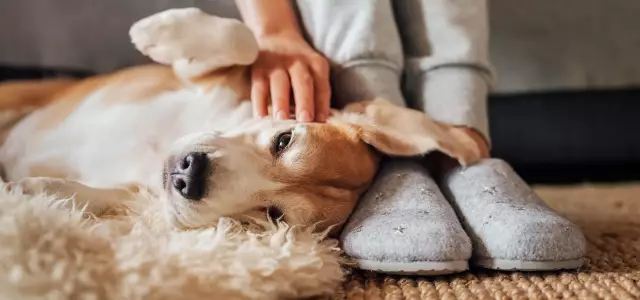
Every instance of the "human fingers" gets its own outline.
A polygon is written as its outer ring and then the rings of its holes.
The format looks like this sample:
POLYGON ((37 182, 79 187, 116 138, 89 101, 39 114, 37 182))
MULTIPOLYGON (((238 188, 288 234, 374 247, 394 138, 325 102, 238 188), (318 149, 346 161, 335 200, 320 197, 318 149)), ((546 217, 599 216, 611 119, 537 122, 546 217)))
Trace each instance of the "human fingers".
POLYGON ((295 103, 296 115, 296 120, 303 122, 313 122, 315 113, 314 94, 314 80, 308 67, 302 61, 292 64, 289 70, 295 103))
POLYGON ((330 76, 330 69, 328 61, 323 56, 317 56, 319 57, 310 61, 310 68, 313 74, 315 93, 315 113, 316 111, 315 119, 319 122, 325 122, 330 114, 330 101, 331 97, 330 76))
POLYGON ((273 112, 275 117, 280 120, 284 120, 289 119, 289 114, 290 108, 289 106, 291 85, 289 76, 284 69, 275 69, 270 73, 269 78, 271 100, 273 108, 273 112))
POLYGON ((262 69, 252 68, 251 77, 251 98, 254 116, 257 117, 263 117, 268 115, 268 108, 269 86, 269 82, 262 69))

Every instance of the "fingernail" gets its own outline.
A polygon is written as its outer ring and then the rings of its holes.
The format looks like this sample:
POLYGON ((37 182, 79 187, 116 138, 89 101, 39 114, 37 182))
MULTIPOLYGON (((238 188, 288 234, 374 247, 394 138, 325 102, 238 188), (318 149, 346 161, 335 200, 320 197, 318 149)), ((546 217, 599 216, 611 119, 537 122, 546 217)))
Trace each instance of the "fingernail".
POLYGON ((254 112, 254 118, 256 119, 260 119, 264 118, 268 116, 268 114, 260 113, 258 112, 254 112))
POLYGON ((287 113, 284 111, 278 111, 276 117, 279 120, 286 120, 287 118, 287 113))
POLYGON ((310 113, 309 112, 305 110, 306 111, 301 111, 298 116, 298 120, 302 122, 312 122, 313 120, 310 113))
POLYGON ((322 113, 319 113, 317 116, 317 121, 320 122, 325 122, 327 118, 326 114, 322 113))

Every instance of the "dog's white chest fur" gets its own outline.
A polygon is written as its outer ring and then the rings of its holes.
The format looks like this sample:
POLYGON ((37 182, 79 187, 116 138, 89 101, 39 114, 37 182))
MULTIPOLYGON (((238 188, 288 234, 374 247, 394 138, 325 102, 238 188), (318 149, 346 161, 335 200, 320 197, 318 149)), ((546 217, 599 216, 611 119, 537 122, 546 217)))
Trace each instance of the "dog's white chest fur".
POLYGON ((11 180, 27 177, 41 176, 64 177, 80 180, 87 185, 98 187, 109 186, 134 182, 153 186, 161 184, 162 164, 172 143, 178 138, 190 133, 205 131, 224 131, 250 117, 250 105, 239 104, 237 93, 227 87, 219 86, 213 91, 201 94, 196 90, 184 89, 163 94, 151 101, 126 101, 129 99, 117 99, 123 102, 113 105, 113 99, 107 99, 108 87, 93 93, 59 125, 53 129, 35 130, 42 114, 35 113, 19 124, 12 132, 0 151, 0 158, 11 180), (24 136, 40 135, 30 140, 24 136))

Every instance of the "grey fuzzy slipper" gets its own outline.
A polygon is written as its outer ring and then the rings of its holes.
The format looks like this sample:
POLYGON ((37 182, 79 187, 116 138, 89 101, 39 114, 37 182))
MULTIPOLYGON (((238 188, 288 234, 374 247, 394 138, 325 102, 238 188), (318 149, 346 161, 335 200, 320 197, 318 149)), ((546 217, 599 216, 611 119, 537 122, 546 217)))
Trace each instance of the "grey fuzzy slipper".
POLYGON ((473 254, 472 263, 490 269, 538 271, 545 270, 580 268, 586 249, 586 240, 578 227, 549 208, 515 172, 506 162, 498 159, 488 159, 466 168, 460 167, 449 172, 441 184, 443 191, 456 211, 462 223, 473 242, 473 254))
POLYGON ((357 261, 359 268, 393 274, 437 275, 458 272, 468 269, 468 260, 471 255, 471 241, 464 231, 451 206, 446 200, 425 168, 413 159, 392 159, 383 163, 371 187, 361 199, 356 209, 344 228, 340 239, 345 253, 357 261))

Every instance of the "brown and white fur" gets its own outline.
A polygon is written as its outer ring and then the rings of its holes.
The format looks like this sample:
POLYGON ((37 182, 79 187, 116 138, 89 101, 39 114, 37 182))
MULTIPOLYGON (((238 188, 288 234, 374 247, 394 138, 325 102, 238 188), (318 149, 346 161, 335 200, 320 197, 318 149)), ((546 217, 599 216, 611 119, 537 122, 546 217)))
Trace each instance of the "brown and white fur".
POLYGON ((0 150, 0 156, 9 188, 27 193, 55 193, 63 197, 71 197, 89 212, 99 215, 142 192, 149 193, 163 203, 169 221, 181 228, 206 226, 225 216, 266 218, 268 208, 277 208, 287 223, 307 225, 321 222, 325 226, 342 224, 348 217, 361 194, 367 189, 377 170, 381 155, 412 156, 439 150, 468 165, 478 159, 477 151, 454 128, 433 122, 423 113, 390 105, 383 101, 371 101, 355 104, 342 111, 335 111, 327 123, 304 123, 253 118, 249 98, 250 84, 249 69, 258 54, 257 44, 248 29, 238 21, 208 16, 195 8, 164 11, 134 24, 130 33, 137 48, 160 64, 136 67, 82 80, 57 80, 3 83, 0 87, 0 110, 36 109, 10 129, 0 150), (205 153, 207 160, 204 194, 197 199, 186 199, 173 186, 171 173, 183 157, 194 152, 205 153), (291 134, 291 140, 281 152, 275 151, 274 138, 283 132, 291 134))

